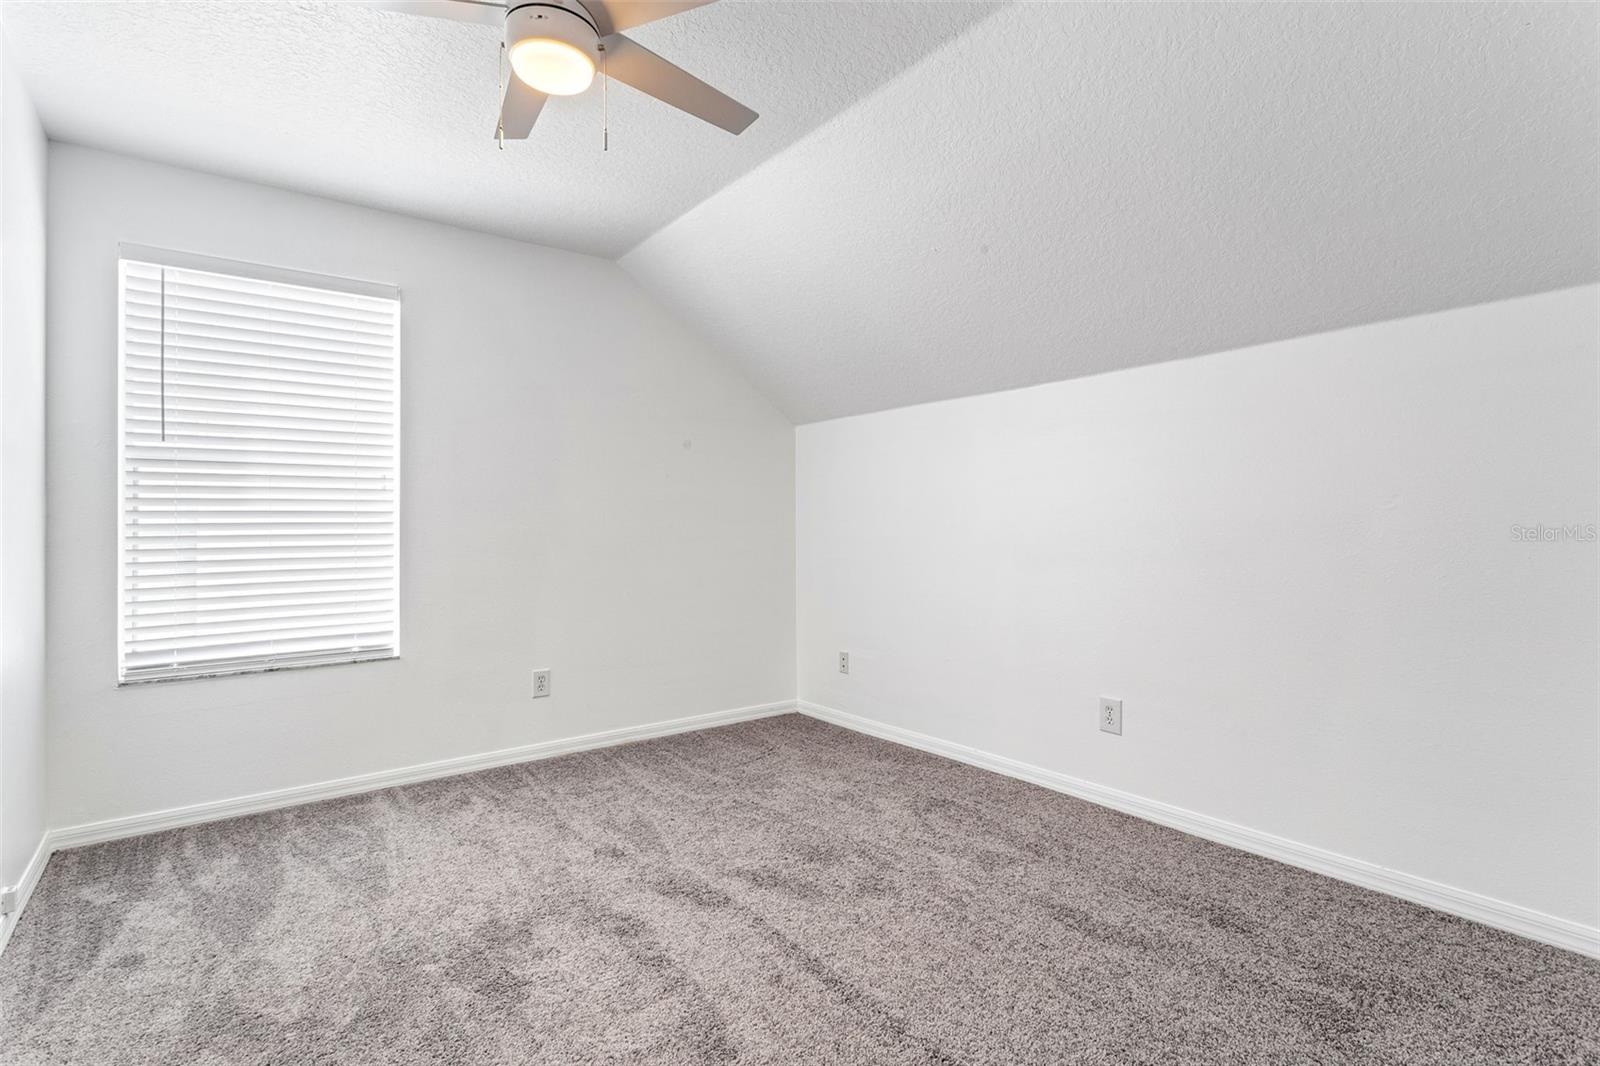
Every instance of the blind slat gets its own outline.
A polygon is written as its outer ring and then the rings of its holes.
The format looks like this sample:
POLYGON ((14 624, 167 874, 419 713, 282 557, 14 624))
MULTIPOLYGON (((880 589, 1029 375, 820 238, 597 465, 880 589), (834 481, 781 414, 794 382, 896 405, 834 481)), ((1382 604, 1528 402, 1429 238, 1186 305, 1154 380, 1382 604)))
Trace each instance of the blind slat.
POLYGON ((119 681, 132 682, 389 657, 396 653, 398 626, 398 300, 124 259, 121 270, 121 492, 119 681))
POLYGON ((195 622, 177 620, 141 622, 136 621, 127 628, 125 639, 145 650, 159 650, 157 642, 178 646, 201 639, 218 642, 256 642, 284 637, 290 638, 337 636, 386 627, 390 613, 380 609, 361 613, 348 610, 321 614, 311 612, 283 613, 256 618, 247 617, 231 619, 208 617, 195 622))
MULTIPOLYGON (((164 298, 167 314, 189 320, 217 320, 232 323, 237 327, 258 328, 280 325, 293 329, 324 330, 338 334, 351 333, 370 335, 385 335, 392 332, 392 318, 378 315, 353 318, 347 313, 328 313, 324 310, 283 307, 264 310, 254 305, 225 297, 189 294, 170 284, 164 298)), ((137 290, 129 302, 130 314, 151 308, 147 313, 160 313, 162 292, 158 286, 155 290, 137 290)))
POLYGON ((271 586, 235 584, 165 590, 142 590, 137 599, 124 598, 124 606, 131 609, 141 605, 160 603, 173 604, 192 600, 219 599, 230 597, 311 597, 338 592, 382 592, 392 595, 392 584, 385 578, 330 578, 319 582, 300 582, 292 586, 271 586))
MULTIPOLYGON (((253 306, 270 311, 305 311, 311 313, 336 313, 353 321, 382 321, 391 316, 397 305, 392 299, 359 296, 322 289, 241 278, 217 273, 168 267, 165 271, 171 295, 179 299, 213 299, 225 302, 248 302, 253 306)), ((147 271, 130 277, 128 288, 133 297, 154 295, 159 292, 160 265, 146 264, 147 271)))
MULTIPOLYGON (((297 598, 269 597, 257 597, 244 599, 224 608, 214 608, 218 617, 233 616, 252 611, 268 611, 280 608, 289 611, 316 611, 324 609, 341 610, 351 605, 369 606, 387 600, 387 592, 365 595, 347 594, 329 594, 318 597, 303 594, 297 598)), ((131 607, 124 610, 124 617, 135 622, 155 618, 192 615, 194 609, 189 603, 153 602, 135 608, 131 607)))
POLYGON ((385 630, 372 632, 298 639, 252 640, 187 646, 183 651, 189 662, 183 673, 176 675, 166 672, 175 648, 157 648, 138 650, 125 649, 124 655, 130 669, 145 668, 139 671, 142 676, 187 676, 214 672, 195 668, 217 660, 225 660, 234 665, 231 672, 293 664, 301 654, 317 654, 321 661, 352 661, 358 652, 391 652, 393 632, 385 630), (349 652, 348 656, 325 657, 341 651, 349 652))
POLYGON ((223 397, 188 395, 186 390, 174 387, 162 389, 159 385, 155 388, 125 389, 123 403, 127 406, 160 410, 232 412, 259 414, 295 418, 304 417, 338 421, 345 413, 360 416, 360 420, 388 422, 394 411, 375 410, 354 411, 346 405, 326 405, 272 398, 262 398, 259 394, 223 397))

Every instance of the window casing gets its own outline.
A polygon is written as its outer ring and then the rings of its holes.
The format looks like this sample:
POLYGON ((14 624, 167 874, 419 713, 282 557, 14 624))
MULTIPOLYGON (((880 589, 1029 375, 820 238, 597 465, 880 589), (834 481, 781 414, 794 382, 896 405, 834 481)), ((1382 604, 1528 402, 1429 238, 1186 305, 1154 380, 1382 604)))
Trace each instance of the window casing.
POLYGON ((120 314, 118 680, 122 684, 390 658, 398 655, 399 300, 393 288, 127 247, 119 263, 120 314))

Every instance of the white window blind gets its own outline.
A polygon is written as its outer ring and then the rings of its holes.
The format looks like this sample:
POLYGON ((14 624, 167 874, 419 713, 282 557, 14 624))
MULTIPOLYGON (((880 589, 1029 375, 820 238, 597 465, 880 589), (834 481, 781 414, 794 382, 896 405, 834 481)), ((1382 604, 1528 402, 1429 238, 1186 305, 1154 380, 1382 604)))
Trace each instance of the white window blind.
POLYGON ((243 276, 194 267, 178 256, 162 261, 120 260, 121 340, 119 680, 124 683, 392 657, 398 651, 398 299, 284 281, 282 271, 243 276))

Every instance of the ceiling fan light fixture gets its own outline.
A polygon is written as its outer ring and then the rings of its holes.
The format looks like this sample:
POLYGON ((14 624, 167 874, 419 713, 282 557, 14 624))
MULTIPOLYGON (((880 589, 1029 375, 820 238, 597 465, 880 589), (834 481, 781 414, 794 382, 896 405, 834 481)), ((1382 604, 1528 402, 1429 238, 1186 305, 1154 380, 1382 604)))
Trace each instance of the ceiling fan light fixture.
POLYGON ((550 96, 572 96, 586 91, 599 73, 603 79, 614 79, 731 134, 740 134, 758 117, 756 112, 629 38, 622 32, 704 5, 713 0, 365 0, 376 6, 502 28, 501 105, 495 135, 499 141, 526 140, 550 96))
POLYGON ((580 94, 589 87, 595 74, 595 63, 585 52, 567 42, 548 38, 532 37, 515 42, 510 51, 510 64, 515 75, 528 86, 549 95, 566 96, 580 94))

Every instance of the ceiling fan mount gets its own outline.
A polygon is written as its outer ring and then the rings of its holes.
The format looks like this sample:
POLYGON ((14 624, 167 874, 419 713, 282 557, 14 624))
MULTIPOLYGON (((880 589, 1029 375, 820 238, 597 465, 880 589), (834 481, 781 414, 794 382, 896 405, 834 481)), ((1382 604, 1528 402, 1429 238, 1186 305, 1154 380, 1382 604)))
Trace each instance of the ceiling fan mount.
POLYGON ((506 139, 526 139, 549 97, 575 95, 590 87, 598 65, 606 75, 736 135, 758 118, 757 113, 625 36, 621 31, 703 5, 712 0, 524 0, 379 0, 373 7, 495 26, 501 30, 513 75, 506 80, 498 133, 506 139))

